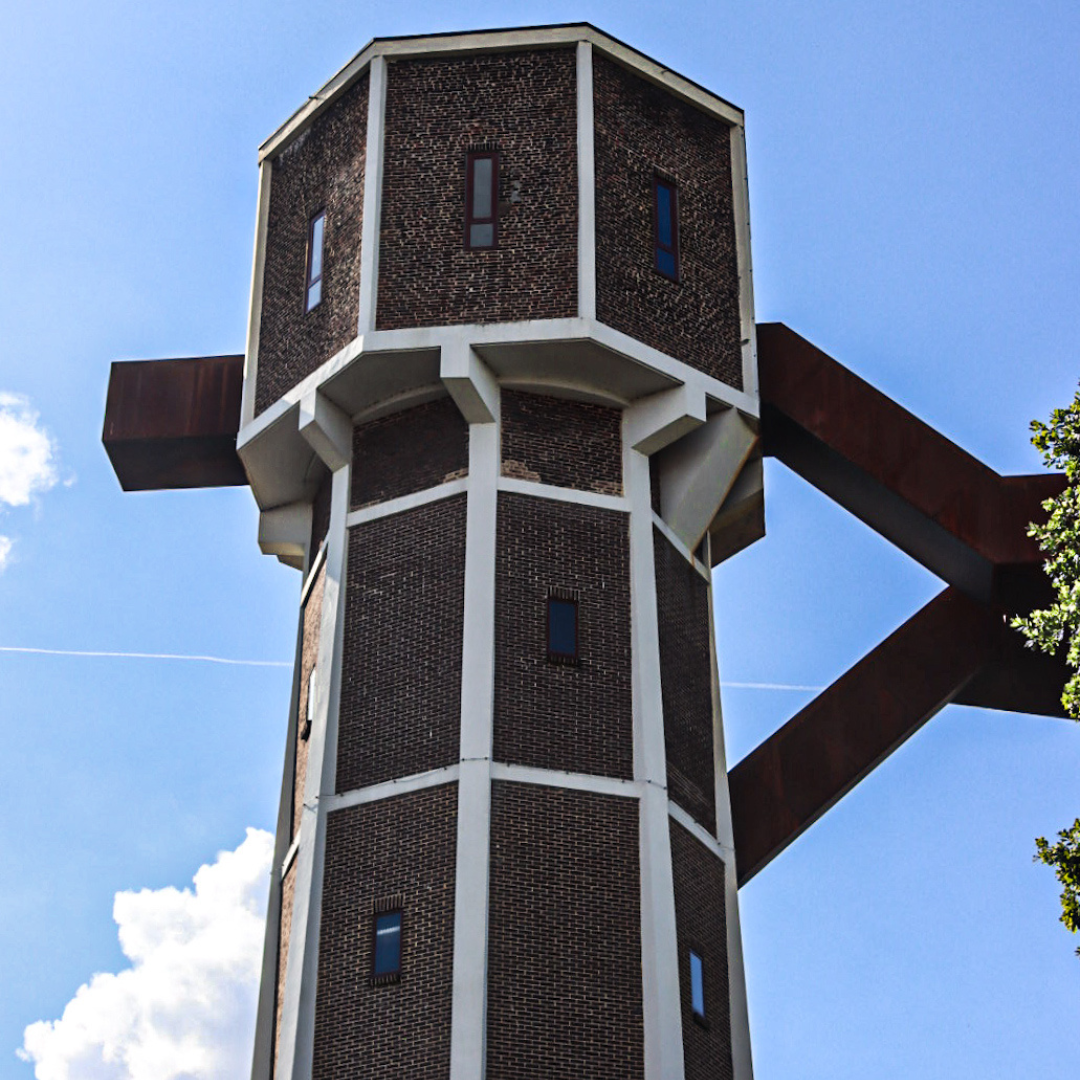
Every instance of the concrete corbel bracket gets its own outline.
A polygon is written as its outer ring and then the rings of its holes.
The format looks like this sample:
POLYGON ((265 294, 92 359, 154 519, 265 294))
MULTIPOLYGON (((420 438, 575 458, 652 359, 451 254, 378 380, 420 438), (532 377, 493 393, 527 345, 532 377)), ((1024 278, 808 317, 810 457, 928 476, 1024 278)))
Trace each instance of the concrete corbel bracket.
POLYGON ((300 401, 298 427, 301 435, 332 472, 350 464, 352 452, 352 425, 349 416, 317 390, 311 390, 300 401))
POLYGON ((305 502, 297 502, 270 510, 262 511, 259 516, 258 541, 261 552, 266 555, 276 555, 281 562, 301 569, 311 536, 312 522, 312 504, 305 502))
POLYGON ((496 378, 468 342, 463 339, 454 339, 442 344, 440 356, 440 378, 467 423, 493 423, 498 413, 499 388, 496 378))
POLYGON ((626 413, 626 434, 629 445, 642 454, 651 455, 686 435, 706 422, 706 396, 703 390, 685 384, 650 395, 638 401, 626 413))
POLYGON ((758 434, 749 421, 734 407, 712 417, 658 458, 661 493, 661 516, 684 544, 692 550, 698 545, 732 488, 758 441, 758 434))

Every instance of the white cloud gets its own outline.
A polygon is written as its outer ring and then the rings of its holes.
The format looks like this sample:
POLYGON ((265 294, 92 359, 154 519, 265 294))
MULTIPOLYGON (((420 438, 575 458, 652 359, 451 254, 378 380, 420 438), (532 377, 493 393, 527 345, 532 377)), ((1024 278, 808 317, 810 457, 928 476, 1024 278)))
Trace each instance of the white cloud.
POLYGON ((20 1058, 34 1064, 36 1080, 231 1080, 249 1074, 264 928, 266 892, 274 839, 268 832, 249 828, 245 839, 235 851, 220 853, 215 863, 202 866, 194 877, 195 890, 170 888, 116 893, 114 911, 121 947, 132 966, 118 973, 96 973, 66 1006, 60 1020, 35 1022, 25 1029, 20 1058))
POLYGON ((26 506, 37 492, 45 492, 57 483, 58 477, 54 461, 55 447, 48 433, 41 427, 38 413, 31 408, 28 399, 22 396, 0 391, 0 504, 11 506, 26 506))
POLYGON ((0 534, 0 572, 3 572, 10 560, 13 542, 9 537, 0 534))

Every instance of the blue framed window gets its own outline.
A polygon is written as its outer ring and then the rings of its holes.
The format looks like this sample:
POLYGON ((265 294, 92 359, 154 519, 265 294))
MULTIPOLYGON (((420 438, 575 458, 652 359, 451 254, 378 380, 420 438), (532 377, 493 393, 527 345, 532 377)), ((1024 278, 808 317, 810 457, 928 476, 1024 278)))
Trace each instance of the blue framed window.
POLYGON ((402 952, 402 910, 378 913, 374 917, 372 978, 377 981, 392 981, 400 976, 402 952))
POLYGON ((324 241, 325 229, 325 211, 320 211, 309 221, 305 303, 305 312, 310 311, 320 303, 322 290, 324 241))
POLYGON ((705 1021, 705 1004, 703 964, 702 957, 692 950, 689 953, 691 1000, 691 1007, 694 1018, 701 1021, 705 1021))
POLYGON ((654 266, 659 273, 674 281, 679 281, 679 248, 678 191, 675 183, 654 174, 653 183, 654 257, 654 266))
POLYGON ((578 602, 576 597, 571 594, 553 589, 549 594, 547 602, 547 651, 549 662, 575 664, 579 656, 578 602))

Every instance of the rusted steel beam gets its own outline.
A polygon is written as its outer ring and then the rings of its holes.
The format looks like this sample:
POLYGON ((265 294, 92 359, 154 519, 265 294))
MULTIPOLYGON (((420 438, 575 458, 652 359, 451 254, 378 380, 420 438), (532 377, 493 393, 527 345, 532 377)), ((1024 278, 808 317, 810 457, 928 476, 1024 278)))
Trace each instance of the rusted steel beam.
POLYGON ((1002 615, 949 586, 728 773, 740 886, 749 880, 883 760, 959 693, 995 656, 1003 626, 1002 615))
POLYGON ((111 367, 102 440, 124 491, 246 485, 247 480, 235 447, 240 418, 243 375, 243 355, 114 363, 111 367))
POLYGON ((1036 563, 1040 557, 1036 543, 1026 535, 1026 523, 1041 516, 1040 502, 1063 488, 1064 478, 1051 474, 1014 477, 1000 476, 783 324, 759 324, 758 335, 764 451, 780 460, 948 582, 981 599, 994 601, 994 565, 1036 563))

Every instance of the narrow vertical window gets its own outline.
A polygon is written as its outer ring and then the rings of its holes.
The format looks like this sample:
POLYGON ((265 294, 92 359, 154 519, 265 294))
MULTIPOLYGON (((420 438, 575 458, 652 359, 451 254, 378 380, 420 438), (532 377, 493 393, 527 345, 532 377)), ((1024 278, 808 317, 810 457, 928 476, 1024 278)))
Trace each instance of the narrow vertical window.
POLYGON ((559 663, 576 663, 578 656, 578 605, 577 598, 552 589, 548 597, 547 606, 547 649, 549 661, 559 663))
POLYGON ((675 281, 679 280, 678 223, 678 192, 675 184, 654 174, 653 182, 654 226, 654 266, 661 274, 675 281))
POLYGON ((705 1005, 703 967, 703 961, 697 953, 689 951, 690 971, 691 1001, 692 1011, 696 1020, 705 1020, 705 1005))
POLYGON ((325 221, 325 211, 321 211, 309 221, 305 311, 310 311, 321 302, 325 221))
POLYGON ((470 152, 467 156, 466 179, 466 207, 465 242, 468 249, 492 248, 496 246, 497 233, 498 179, 498 155, 493 152, 470 152))
POLYGON ((401 973, 402 912, 398 910, 374 915, 374 933, 372 979, 380 981, 391 981, 401 973))
POLYGON ((315 712, 316 700, 316 669, 314 666, 309 674, 305 721, 301 733, 301 738, 306 739, 309 737, 315 712))

